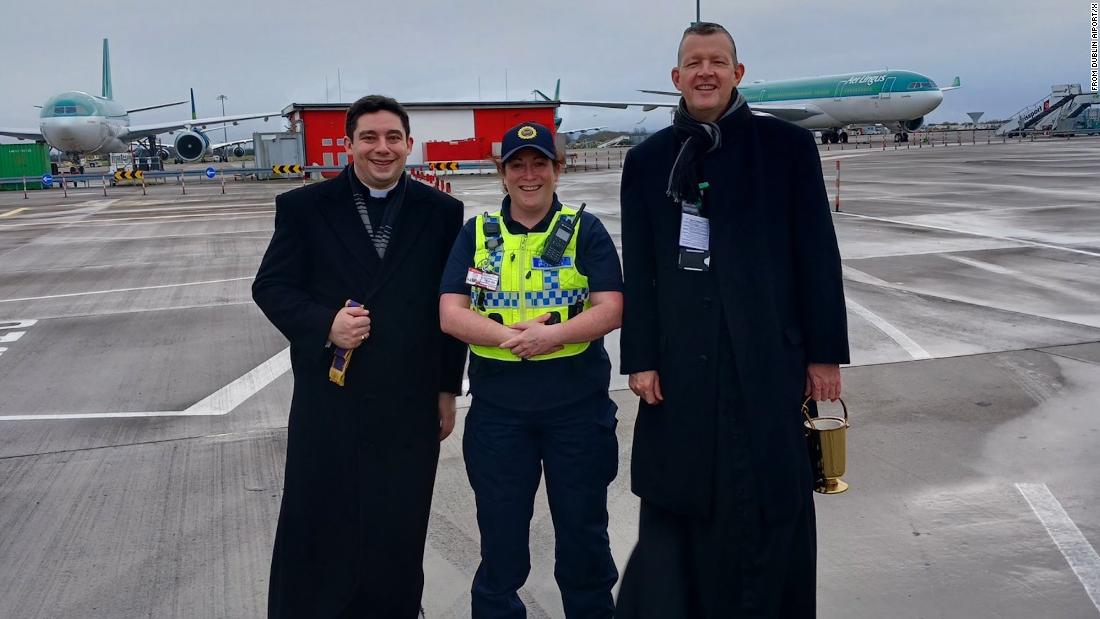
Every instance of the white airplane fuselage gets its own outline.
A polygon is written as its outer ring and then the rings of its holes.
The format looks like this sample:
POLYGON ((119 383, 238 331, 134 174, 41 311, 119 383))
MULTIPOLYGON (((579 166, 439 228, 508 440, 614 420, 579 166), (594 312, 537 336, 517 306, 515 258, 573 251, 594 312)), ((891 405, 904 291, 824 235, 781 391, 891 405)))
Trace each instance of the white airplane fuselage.
POLYGON ((800 121, 793 121, 799 126, 813 130, 837 128, 855 124, 888 123, 904 119, 913 119, 923 117, 937 108, 944 98, 942 92, 936 90, 907 93, 892 93, 888 96, 879 95, 862 98, 849 97, 842 99, 837 98, 794 100, 785 102, 791 104, 812 104, 821 109, 824 114, 800 121))
POLYGON ((125 108, 112 100, 77 91, 70 91, 53 97, 44 105, 40 119, 39 128, 46 142, 52 147, 62 152, 100 154, 129 151, 129 144, 119 139, 129 127, 130 120, 125 108))

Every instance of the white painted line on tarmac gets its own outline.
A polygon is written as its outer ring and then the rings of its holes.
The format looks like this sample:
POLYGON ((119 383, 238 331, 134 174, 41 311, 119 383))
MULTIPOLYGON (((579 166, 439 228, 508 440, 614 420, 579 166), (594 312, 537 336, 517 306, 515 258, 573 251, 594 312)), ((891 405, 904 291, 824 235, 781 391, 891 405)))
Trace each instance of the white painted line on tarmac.
MULTIPOLYGON (((253 229, 210 232, 131 236, 90 236, 58 237, 50 239, 48 244, 61 245, 71 242, 112 242, 165 239, 203 237, 263 233, 271 234, 272 228, 253 229)), ((47 243, 37 242, 39 246, 47 243)))
POLYGON ((142 225, 168 223, 186 223, 182 220, 193 220, 197 218, 212 221, 224 221, 253 218, 270 218, 274 212, 274 207, 262 214, 256 214, 256 211, 242 211, 226 213, 206 213, 171 215, 133 217, 129 218, 89 219, 85 218, 17 223, 0 225, 0 228, 21 228, 37 226, 38 227, 50 225, 67 225, 68 227, 97 226, 142 225))
POLYGON ((830 161, 834 160, 865 156, 873 154, 877 154, 874 152, 864 152, 860 153, 839 154, 835 155, 823 154, 820 157, 822 161, 830 161))
POLYGON ((1004 236, 984 234, 978 232, 928 224, 923 224, 888 218, 842 212, 835 214, 839 215, 889 223, 898 225, 937 230, 1010 242, 1037 247, 1062 251, 1096 257, 1100 257, 1100 253, 1057 245, 1004 236))
POLYGON ((1048 278, 1029 275, 1025 273, 999 265, 971 258, 949 254, 939 254, 942 258, 995 274, 1013 278, 1029 285, 1059 293, 1089 303, 1097 302, 1097 296, 1079 288, 1052 281, 1048 278))
POLYGON ((1100 557, 1045 484, 1016 483, 1016 487, 1025 499, 1059 549, 1069 565, 1084 587, 1089 597, 1098 611, 1100 611, 1100 557))
POLYGON ((223 415, 227 414, 262 389, 288 371, 291 367, 289 347, 287 347, 247 373, 215 392, 191 406, 182 413, 186 415, 223 415))
POLYGON ((887 321, 863 306, 848 298, 845 304, 857 314, 869 322, 893 340, 900 346, 915 360, 932 358, 931 354, 905 334, 887 321))
POLYGON ((242 281, 254 279, 254 276, 241 277, 215 280, 208 280, 196 282, 189 282, 173 284, 126 288, 82 292, 9 299, 0 299, 0 303, 8 303, 13 302, 45 300, 93 295, 171 288, 232 282, 237 281, 242 281))
POLYGON ((242 376, 182 411, 112 412, 90 413, 30 414, 0 416, 0 421, 37 421, 124 418, 197 416, 225 416, 252 396, 288 371, 290 367, 289 347, 284 349, 242 376))
POLYGON ((0 218, 4 218, 6 217, 13 216, 19 213, 27 210, 26 206, 8 211, 4 213, 0 214, 0 218))

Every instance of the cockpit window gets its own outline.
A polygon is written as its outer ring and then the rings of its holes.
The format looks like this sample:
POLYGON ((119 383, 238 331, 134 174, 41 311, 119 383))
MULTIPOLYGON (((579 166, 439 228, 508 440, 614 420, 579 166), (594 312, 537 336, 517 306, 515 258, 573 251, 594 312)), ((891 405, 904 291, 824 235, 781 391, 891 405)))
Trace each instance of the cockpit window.
POLYGON ((41 118, 56 117, 77 117, 101 115, 102 112, 95 98, 85 93, 77 92, 66 92, 53 97, 42 106, 41 118))

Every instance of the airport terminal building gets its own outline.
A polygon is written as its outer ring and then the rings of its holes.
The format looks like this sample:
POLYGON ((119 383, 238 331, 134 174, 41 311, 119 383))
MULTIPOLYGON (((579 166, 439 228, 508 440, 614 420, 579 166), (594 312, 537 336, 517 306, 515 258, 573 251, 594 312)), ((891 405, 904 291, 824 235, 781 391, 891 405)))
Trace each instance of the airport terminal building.
MULTIPOLYGON (((402 102, 409 114, 414 145, 407 162, 411 165, 421 165, 431 162, 453 161, 462 162, 485 161, 498 151, 500 139, 507 128, 524 121, 537 122, 553 129, 557 101, 519 102, 402 102)), ((295 131, 301 134, 306 165, 343 166, 348 160, 344 147, 345 119, 350 103, 291 103, 281 113, 290 120, 295 131)))

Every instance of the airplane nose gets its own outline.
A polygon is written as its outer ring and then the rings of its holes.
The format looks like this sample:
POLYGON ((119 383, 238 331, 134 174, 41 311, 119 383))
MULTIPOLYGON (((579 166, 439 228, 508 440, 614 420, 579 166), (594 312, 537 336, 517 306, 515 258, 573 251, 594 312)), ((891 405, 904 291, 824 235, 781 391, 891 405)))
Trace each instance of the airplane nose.
POLYGON ((48 143, 58 149, 75 152, 93 151, 98 145, 99 134, 98 126, 87 117, 75 117, 73 118, 54 118, 43 120, 41 127, 42 132, 48 143))

